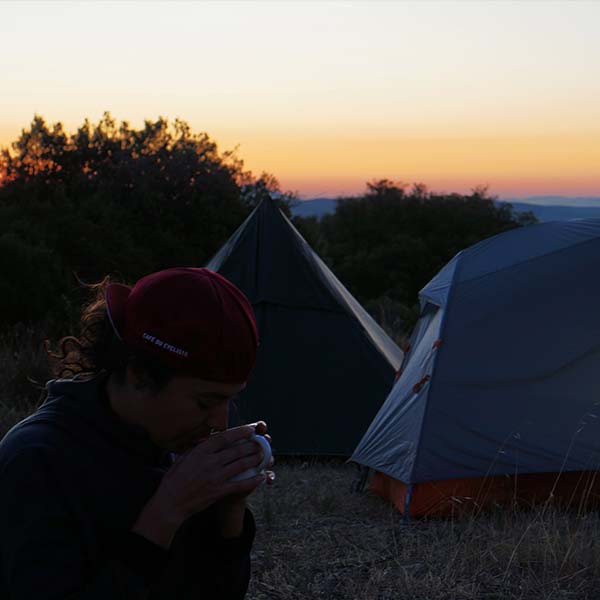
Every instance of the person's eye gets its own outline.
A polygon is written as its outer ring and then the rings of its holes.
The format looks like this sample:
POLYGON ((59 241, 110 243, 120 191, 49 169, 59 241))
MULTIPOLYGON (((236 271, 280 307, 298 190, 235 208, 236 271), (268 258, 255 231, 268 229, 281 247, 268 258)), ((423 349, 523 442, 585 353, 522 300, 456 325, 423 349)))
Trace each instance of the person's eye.
POLYGON ((208 397, 210 398, 200 396, 196 398, 196 404, 201 408, 206 409, 210 409, 222 404, 227 403, 237 398, 237 394, 236 396, 228 398, 220 398, 208 397))

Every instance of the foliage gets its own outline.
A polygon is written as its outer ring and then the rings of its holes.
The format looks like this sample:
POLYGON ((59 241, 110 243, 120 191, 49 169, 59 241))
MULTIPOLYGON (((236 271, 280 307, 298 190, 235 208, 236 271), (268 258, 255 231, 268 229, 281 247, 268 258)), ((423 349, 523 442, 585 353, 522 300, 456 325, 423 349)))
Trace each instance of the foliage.
POLYGON ((409 191, 406 185, 383 180, 367 184, 367 191, 362 197, 338 199, 335 214, 326 215, 319 220, 297 218, 295 222, 340 279, 371 312, 379 322, 387 321, 389 330, 398 340, 408 333, 418 316, 418 292, 456 253, 485 238, 535 221, 534 215, 527 215, 519 221, 513 214, 511 205, 497 205, 485 187, 476 188, 468 195, 431 193, 424 184, 415 184, 409 191), (389 306, 394 306, 394 314, 390 315, 389 306))
POLYGON ((266 193, 277 194, 288 214, 291 195, 281 194, 277 181, 266 173, 256 180, 233 152, 219 153, 216 145, 205 133, 193 134, 186 122, 178 120, 171 124, 164 118, 147 122, 139 131, 123 121, 120 125, 106 113, 96 126, 87 121, 73 134, 68 136, 60 122, 50 126, 38 115, 12 146, 12 152, 5 148, 0 155, 0 308, 4 325, 21 321, 28 322, 68 312, 71 304, 77 304, 77 279, 96 282, 110 272, 125 280, 134 280, 149 272, 175 265, 201 266, 206 263, 266 193))

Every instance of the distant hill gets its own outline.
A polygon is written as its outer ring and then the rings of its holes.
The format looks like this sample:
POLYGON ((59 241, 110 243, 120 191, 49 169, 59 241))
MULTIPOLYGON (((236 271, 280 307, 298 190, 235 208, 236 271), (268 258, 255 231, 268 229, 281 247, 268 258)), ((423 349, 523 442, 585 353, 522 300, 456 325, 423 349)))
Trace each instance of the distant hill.
POLYGON ((519 204, 519 203, 556 207, 600 207, 600 197, 580 197, 558 196, 549 196, 532 196, 524 198, 501 198, 502 201, 519 204))
POLYGON ((531 211, 540 222, 569 220, 579 218, 600 218, 600 206, 565 206, 558 205, 552 206, 531 204, 519 202, 511 202, 515 213, 531 211))
MULTIPOLYGON (((502 199, 498 202, 510 202, 517 213, 531 211, 540 222, 568 220, 578 218, 600 218, 600 197, 589 197, 585 198, 579 197, 543 196, 536 196, 522 199, 502 199)), ((300 201, 292 210, 293 216, 315 216, 320 217, 334 212, 337 200, 333 198, 317 198, 300 201)))
POLYGON ((338 200, 330 198, 314 198, 316 199, 303 200, 299 201, 297 206, 292 207, 292 212, 293 216, 299 216, 303 217, 314 216, 320 217, 326 214, 334 213, 337 201, 338 200))

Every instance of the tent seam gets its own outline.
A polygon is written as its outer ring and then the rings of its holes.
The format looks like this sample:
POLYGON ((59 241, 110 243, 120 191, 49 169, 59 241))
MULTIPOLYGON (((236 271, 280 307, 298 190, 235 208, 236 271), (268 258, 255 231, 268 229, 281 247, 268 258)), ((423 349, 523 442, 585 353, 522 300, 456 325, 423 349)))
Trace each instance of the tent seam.
MULTIPOLYGON (((256 236, 257 242, 255 250, 255 255, 254 259, 256 265, 260 264, 260 258, 262 247, 261 238, 261 234, 263 227, 264 211, 258 211, 266 201, 264 198, 256 208, 258 216, 256 220, 256 236)), ((258 268, 255 267, 254 272, 254 286, 255 292, 258 296, 259 286, 259 277, 258 268)), ((268 198, 270 201, 270 196, 268 198)))
POLYGON ((417 439, 417 447, 414 461, 406 484, 413 485, 414 474, 417 468, 420 452, 422 439, 430 404, 430 398, 434 387, 436 370, 436 366, 441 353, 445 347, 443 341, 447 318, 451 304, 454 298, 454 284, 461 266, 462 266, 462 260, 458 260, 449 288, 449 294, 445 307, 437 309, 445 311, 442 317, 440 328, 439 338, 442 339, 442 343, 437 350, 430 367, 431 371, 431 377, 427 392, 426 403, 422 418, 420 430, 417 439))
MULTIPOLYGON (((311 266, 313 272, 329 296, 333 298, 336 303, 349 318, 356 328, 360 328, 370 344, 386 361, 391 369, 396 372, 403 360, 405 354, 399 349, 401 356, 397 365, 384 349, 363 322, 363 317, 358 314, 339 290, 328 279, 323 269, 329 270, 331 275, 352 298, 354 297, 341 280, 339 280, 331 268, 315 252, 287 216, 279 209, 280 216, 288 225, 294 235, 295 246, 311 266)), ((378 327, 381 331, 392 343, 394 347, 398 349, 397 345, 391 337, 361 305, 356 301, 359 306, 363 309, 368 319, 372 320, 374 326, 378 327)))
POLYGON ((219 256, 220 252, 226 247, 223 246, 213 255, 209 261, 205 263, 205 268, 218 272, 220 268, 227 260, 231 254, 234 248, 246 231, 248 223, 249 223, 257 209, 257 207, 251 211, 251 212, 242 223, 234 232, 226 244, 231 243, 227 249, 220 258, 217 264, 213 264, 219 256))

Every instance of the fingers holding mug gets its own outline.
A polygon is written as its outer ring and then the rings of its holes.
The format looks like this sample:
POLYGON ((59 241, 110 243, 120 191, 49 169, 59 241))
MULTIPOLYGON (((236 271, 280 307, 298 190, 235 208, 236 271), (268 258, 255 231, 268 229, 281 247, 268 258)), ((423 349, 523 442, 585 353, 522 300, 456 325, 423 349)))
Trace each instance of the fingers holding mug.
POLYGON ((270 444, 266 437, 256 433, 249 439, 260 447, 262 457, 259 463, 252 462, 256 460, 252 455, 240 460, 231 463, 226 470, 228 475, 231 471, 232 475, 226 478, 230 481, 241 481, 262 474, 270 466, 272 459, 272 452, 270 444))
MULTIPOLYGON (((272 445, 272 439, 270 435, 266 433, 268 428, 267 423, 262 420, 256 422, 251 424, 255 429, 255 433, 266 438, 270 445, 272 445)), ((275 461, 271 451, 271 458, 266 467, 272 467, 275 461)))

